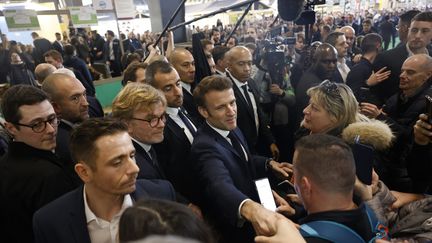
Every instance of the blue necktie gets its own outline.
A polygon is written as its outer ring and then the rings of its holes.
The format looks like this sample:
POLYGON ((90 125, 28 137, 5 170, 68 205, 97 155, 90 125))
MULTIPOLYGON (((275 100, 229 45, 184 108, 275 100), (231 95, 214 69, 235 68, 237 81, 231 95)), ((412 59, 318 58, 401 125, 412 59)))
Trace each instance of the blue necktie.
POLYGON ((191 133, 194 138, 196 135, 196 131, 188 117, 183 113, 182 109, 179 109, 178 114, 181 119, 191 133))

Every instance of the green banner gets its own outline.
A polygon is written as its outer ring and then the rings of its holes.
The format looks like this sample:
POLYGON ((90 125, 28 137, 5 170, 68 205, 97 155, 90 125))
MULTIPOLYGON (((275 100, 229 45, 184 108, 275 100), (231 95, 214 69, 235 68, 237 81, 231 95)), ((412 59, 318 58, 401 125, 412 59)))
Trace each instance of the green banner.
POLYGON ((36 11, 32 10, 5 10, 4 13, 5 18, 8 29, 10 32, 15 31, 23 31, 40 30, 40 27, 36 11))
POLYGON ((82 28, 91 26, 98 25, 97 15, 96 10, 91 7, 70 7, 69 9, 72 23, 74 27, 82 28))

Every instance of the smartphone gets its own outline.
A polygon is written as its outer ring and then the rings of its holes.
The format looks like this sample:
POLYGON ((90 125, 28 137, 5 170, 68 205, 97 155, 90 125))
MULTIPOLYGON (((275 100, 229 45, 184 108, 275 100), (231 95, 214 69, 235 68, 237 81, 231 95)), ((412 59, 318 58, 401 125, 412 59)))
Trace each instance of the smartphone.
POLYGON ((425 96, 426 100, 426 114, 428 117, 428 123, 431 124, 432 124, 432 97, 428 95, 425 96))
POLYGON ((351 146, 355 162, 357 178, 363 183, 367 185, 371 185, 372 183, 372 174, 374 158, 375 151, 373 147, 365 144, 360 143, 360 140, 358 135, 355 141, 355 143, 351 146))
POLYGON ((268 178, 261 178, 263 179, 256 180, 255 183, 258 194, 260 201, 264 208, 265 208, 272 211, 276 211, 276 206, 268 178))

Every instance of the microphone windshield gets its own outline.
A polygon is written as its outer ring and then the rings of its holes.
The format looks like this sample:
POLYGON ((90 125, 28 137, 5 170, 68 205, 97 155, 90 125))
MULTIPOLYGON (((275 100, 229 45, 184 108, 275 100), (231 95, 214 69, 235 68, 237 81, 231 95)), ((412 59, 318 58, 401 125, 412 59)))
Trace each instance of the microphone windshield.
POLYGON ((304 0, 278 0, 278 9, 279 15, 283 20, 288 21, 293 21, 297 20, 300 16, 300 15, 304 8, 304 0))

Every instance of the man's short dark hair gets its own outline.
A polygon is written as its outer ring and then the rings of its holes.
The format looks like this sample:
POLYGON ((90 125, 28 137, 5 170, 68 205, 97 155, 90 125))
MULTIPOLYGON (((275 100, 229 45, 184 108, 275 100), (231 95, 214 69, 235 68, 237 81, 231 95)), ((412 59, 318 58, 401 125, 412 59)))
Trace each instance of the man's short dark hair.
POLYGON ((70 150, 75 162, 83 162, 90 166, 93 170, 97 167, 94 161, 97 157, 100 151, 97 150, 95 143, 98 139, 104 136, 113 135, 124 132, 127 133, 128 129, 127 124, 121 121, 111 118, 93 118, 83 121, 79 126, 75 128, 71 134, 70 141, 70 150))
POLYGON ((75 52, 75 48, 74 46, 70 44, 66 44, 65 46, 64 44, 64 51, 65 55, 69 56, 73 56, 75 52))
POLYGON ((374 33, 370 33, 365 35, 361 43, 362 54, 368 53, 376 51, 377 47, 376 49, 377 44, 382 44, 382 37, 378 34, 374 33))
POLYGON ((44 58, 47 57, 51 57, 55 60, 58 61, 63 62, 63 59, 61 53, 56 50, 48 50, 48 51, 44 53, 44 58))
POLYGON ((50 100, 47 94, 41 90, 35 87, 27 85, 15 85, 8 89, 3 95, 1 103, 1 107, 4 118, 7 122, 14 124, 19 123, 23 115, 19 112, 19 108, 24 105, 33 105, 38 104, 46 100, 50 100))
POLYGON ((337 137, 325 134, 316 134, 303 137, 297 141, 295 147, 297 155, 294 165, 299 177, 305 176, 309 178, 324 191, 339 193, 344 194, 352 193, 356 177, 355 165, 353 155, 350 147, 341 139, 337 137))
POLYGON ((432 12, 428 11, 430 12, 421 12, 413 17, 412 21, 419 21, 432 22, 432 12))
POLYGON ((128 83, 126 82, 133 81, 133 83, 136 79, 136 71, 141 68, 144 69, 146 69, 147 65, 146 63, 136 62, 128 65, 123 74, 122 85, 124 86, 128 83))
POLYGON ((333 46, 334 47, 335 47, 337 40, 340 36, 344 36, 344 33, 343 32, 339 32, 335 31, 335 32, 330 33, 325 40, 325 43, 327 43, 333 46))
POLYGON ((365 19, 362 24, 367 24, 372 25, 372 21, 369 19, 365 19))
POLYGON ((210 38, 213 36, 214 32, 219 32, 221 31, 217 28, 213 28, 210 33, 210 38))
POLYGON ((211 91, 223 91, 229 89, 231 89, 233 84, 232 83, 228 78, 220 75, 214 75, 212 76, 208 76, 203 79, 202 80, 196 87, 194 90, 193 95, 197 106, 205 107, 206 106, 205 102, 205 98, 204 96, 211 91))
POLYGON ((109 35, 113 37, 115 36, 114 32, 110 30, 108 30, 107 33, 107 35, 109 35))
POLYGON ((218 61, 224 58, 226 51, 227 53, 230 49, 228 47, 224 46, 215 46, 211 53, 212 53, 214 61, 217 64, 218 61))
POLYGON ((173 66, 169 63, 165 61, 161 61, 159 60, 153 62, 147 67, 145 75, 145 79, 146 83, 154 87, 155 85, 155 76, 157 73, 161 73, 166 74, 170 73, 174 70, 173 66))
POLYGON ((415 16, 419 13, 421 12, 418 10, 410 10, 404 13, 399 16, 401 22, 405 23, 405 24, 409 25, 414 17, 415 16))

